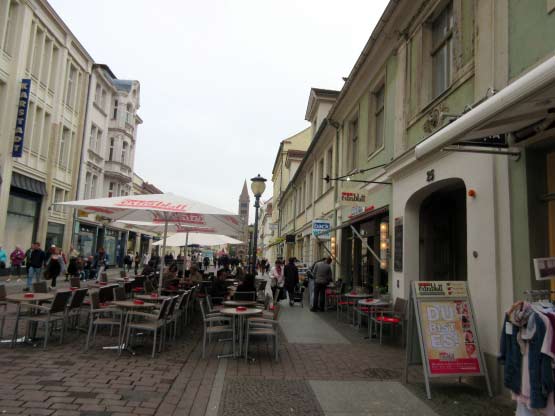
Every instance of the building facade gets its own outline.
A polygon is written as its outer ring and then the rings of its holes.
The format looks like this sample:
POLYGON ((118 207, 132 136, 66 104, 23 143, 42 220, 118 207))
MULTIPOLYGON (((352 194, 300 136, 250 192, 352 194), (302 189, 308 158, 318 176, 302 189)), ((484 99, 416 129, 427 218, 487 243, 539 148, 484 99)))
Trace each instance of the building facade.
POLYGON ((93 60, 57 14, 46 1, 34 0, 29 1, 5 0, 0 3, 0 101, 0 231, 0 240, 9 251, 17 244, 26 249, 34 240, 46 245, 70 246, 73 220, 70 210, 52 204, 56 202, 75 199, 80 161, 87 93, 93 60))
POLYGON ((551 0, 525 3, 515 0, 469 2, 464 0, 411 1, 391 1, 338 94, 315 133, 296 175, 276 205, 285 214, 280 235, 295 234, 295 253, 315 256, 321 255, 308 236, 308 226, 313 219, 330 219, 333 225, 329 250, 336 253, 336 277, 353 286, 364 286, 371 290, 385 287, 393 297, 409 298, 411 282, 422 280, 460 280, 468 282, 474 305, 481 344, 492 379, 499 382, 498 339, 505 310, 528 289, 545 288, 549 284, 535 279, 532 259, 553 256, 555 251, 555 152, 555 5, 551 0), (331 172, 326 166, 326 148, 332 150, 331 172), (329 182, 317 183, 329 175, 329 182))
POLYGON ((275 261, 275 257, 271 245, 276 233, 277 224, 272 223, 273 198, 259 204, 261 205, 259 213, 258 242, 257 244, 259 249, 258 257, 268 260, 272 265, 275 261))
POLYGON ((292 243, 286 243, 286 237, 291 230, 292 225, 288 219, 292 212, 290 206, 282 203, 285 192, 297 170, 311 142, 312 129, 309 127, 294 135, 281 141, 276 157, 272 171, 273 193, 272 202, 273 200, 272 219, 272 226, 277 231, 277 235, 271 242, 268 247, 270 250, 270 257, 275 259, 279 258, 290 257, 293 255, 292 243))
MULTIPOLYGON (((142 122, 137 112, 140 107, 140 85, 138 81, 118 79, 106 64, 94 64, 91 73, 85 124, 85 132, 81 157, 81 166, 77 193, 79 199, 92 199, 96 198, 124 196, 133 194, 133 180, 134 158, 137 141, 138 127, 142 122)), ((126 251, 138 252, 135 242, 138 233, 113 223, 103 222, 102 217, 98 215, 89 215, 76 211, 73 242, 74 246, 82 255, 89 256, 94 254, 100 246, 107 252, 110 264, 121 264, 126 251)))

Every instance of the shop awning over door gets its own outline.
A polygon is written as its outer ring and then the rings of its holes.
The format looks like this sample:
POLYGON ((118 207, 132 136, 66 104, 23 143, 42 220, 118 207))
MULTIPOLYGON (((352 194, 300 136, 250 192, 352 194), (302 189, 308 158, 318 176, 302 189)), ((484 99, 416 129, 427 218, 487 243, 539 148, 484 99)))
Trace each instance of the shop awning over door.
POLYGON ((418 159, 448 146, 468 141, 482 139, 505 134, 516 133, 518 143, 518 132, 536 134, 552 126, 555 121, 555 57, 552 57, 516 80, 507 86, 426 139, 416 146, 414 156, 418 159))
POLYGON ((46 187, 44 182, 39 181, 24 175, 14 172, 12 172, 11 186, 33 193, 40 195, 47 195, 46 187))

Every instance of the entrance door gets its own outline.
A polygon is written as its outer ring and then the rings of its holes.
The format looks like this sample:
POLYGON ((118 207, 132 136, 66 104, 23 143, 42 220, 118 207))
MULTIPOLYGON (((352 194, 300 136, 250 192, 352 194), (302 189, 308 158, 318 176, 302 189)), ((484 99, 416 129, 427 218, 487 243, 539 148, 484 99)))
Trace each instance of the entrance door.
POLYGON ((419 235, 420 251, 420 280, 467 280, 466 235, 466 192, 464 184, 461 180, 460 183, 452 184, 431 194, 422 202, 420 212, 420 231, 419 235))

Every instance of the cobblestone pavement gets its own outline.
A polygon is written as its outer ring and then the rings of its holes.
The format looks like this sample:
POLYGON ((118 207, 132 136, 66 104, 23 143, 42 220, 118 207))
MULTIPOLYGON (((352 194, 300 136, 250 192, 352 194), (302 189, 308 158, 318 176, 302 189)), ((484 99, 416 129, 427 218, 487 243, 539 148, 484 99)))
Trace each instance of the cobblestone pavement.
POLYGON ((319 416, 324 414, 314 393, 307 382, 298 380, 275 380, 238 377, 228 377, 225 384, 220 407, 220 416, 227 416, 242 415, 246 416, 253 415, 277 416, 294 414, 310 416, 319 416))
MULTIPOLYGON (((146 338, 144 348, 138 348, 135 357, 125 352, 119 357, 115 351, 102 350, 102 345, 114 345, 114 339, 104 334, 99 336, 95 347, 84 353, 85 334, 72 330, 62 345, 58 345, 56 335, 46 350, 28 345, 18 346, 14 349, 5 344, 0 346, 0 411, 4 414, 39 415, 91 415, 104 416, 143 415, 205 415, 220 363, 215 356, 227 349, 228 343, 214 343, 208 348, 206 360, 201 358, 201 328, 198 323, 188 328, 183 336, 154 359, 150 358, 150 337, 146 338)), ((358 331, 348 324, 335 321, 335 313, 318 315, 349 340, 349 344, 290 343, 282 335, 279 362, 274 361, 271 347, 264 342, 253 343, 249 354, 255 359, 253 363, 242 360, 228 360, 218 410, 221 416, 252 414, 323 414, 308 382, 317 380, 350 381, 400 381, 404 364, 404 351, 399 344, 387 341, 384 345, 364 339, 365 331, 358 331), (249 402, 248 408, 240 405, 249 402)), ((487 415, 502 416, 515 414, 511 403, 489 399, 481 389, 465 384, 435 382, 432 387, 433 401, 426 401, 421 374, 413 368, 407 388, 441 416, 466 415, 487 415)), ((9 333, 11 322, 7 320, 5 331, 9 333)))

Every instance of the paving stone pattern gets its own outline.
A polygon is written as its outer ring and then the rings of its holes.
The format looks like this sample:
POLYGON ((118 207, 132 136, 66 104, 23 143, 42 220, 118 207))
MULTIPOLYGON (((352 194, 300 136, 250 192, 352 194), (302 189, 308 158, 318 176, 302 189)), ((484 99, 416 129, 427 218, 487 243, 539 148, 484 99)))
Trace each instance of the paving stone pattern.
POLYGON ((220 416, 256 416, 260 415, 271 416, 294 415, 320 416, 324 414, 314 393, 307 382, 299 380, 274 380, 234 377, 227 377, 220 405, 220 416))

